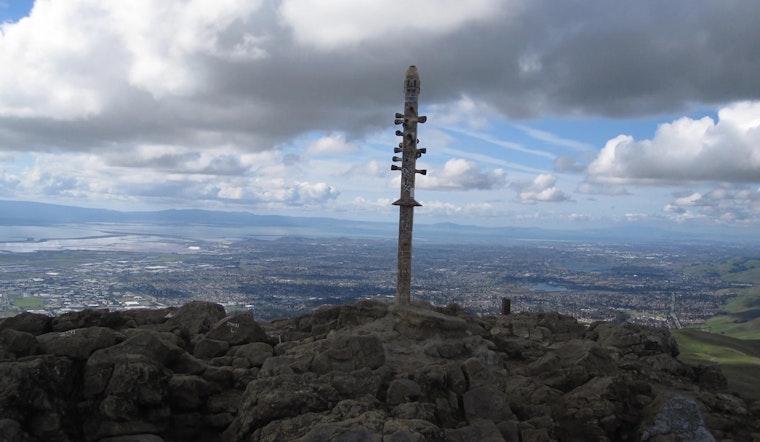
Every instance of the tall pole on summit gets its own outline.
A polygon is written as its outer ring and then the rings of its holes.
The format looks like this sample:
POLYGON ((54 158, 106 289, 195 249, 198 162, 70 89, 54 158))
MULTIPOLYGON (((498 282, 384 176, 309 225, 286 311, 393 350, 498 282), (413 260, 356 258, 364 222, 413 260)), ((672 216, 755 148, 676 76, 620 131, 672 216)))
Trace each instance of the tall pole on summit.
POLYGON ((402 124, 403 130, 396 130, 396 135, 404 138, 394 150, 394 153, 402 153, 402 157, 394 156, 392 162, 400 162, 402 165, 393 164, 390 170, 401 170, 401 181, 400 198, 392 204, 400 207, 399 217, 398 262, 396 304, 408 304, 410 300, 413 212, 415 206, 422 206, 414 198, 415 177, 417 173, 425 175, 427 170, 416 170, 416 160, 426 152, 426 148, 418 149, 417 128, 417 123, 423 123, 427 120, 427 116, 418 116, 418 98, 420 91, 420 81, 416 66, 412 65, 407 69, 404 82, 405 101, 404 106, 404 113, 395 113, 395 124, 402 124))

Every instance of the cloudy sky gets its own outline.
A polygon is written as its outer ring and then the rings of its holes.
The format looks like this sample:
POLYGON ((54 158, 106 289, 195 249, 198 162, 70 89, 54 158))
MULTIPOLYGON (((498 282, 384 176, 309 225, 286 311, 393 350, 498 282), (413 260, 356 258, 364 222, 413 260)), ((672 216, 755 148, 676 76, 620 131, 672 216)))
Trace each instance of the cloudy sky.
POLYGON ((0 199, 37 201, 126 210, 197 208, 389 221, 398 219, 399 175, 389 169, 396 144, 394 114, 403 110, 403 76, 408 65, 417 65, 421 79, 420 109, 429 121, 419 127, 420 146, 429 152, 417 162, 429 175, 418 176, 416 221, 558 228, 651 224, 675 228, 700 226, 754 233, 760 229, 760 2, 745 0, 642 0, 634 2, 599 0, 128 0, 0 0, 0 199))

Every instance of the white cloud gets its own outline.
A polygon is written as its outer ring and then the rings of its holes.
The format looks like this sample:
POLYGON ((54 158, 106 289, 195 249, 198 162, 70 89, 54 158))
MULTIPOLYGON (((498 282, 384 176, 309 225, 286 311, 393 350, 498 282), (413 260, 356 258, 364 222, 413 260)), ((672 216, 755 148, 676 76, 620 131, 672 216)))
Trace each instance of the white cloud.
POLYGON ((704 192, 691 192, 674 195, 674 199, 670 203, 666 204, 663 210, 675 220, 680 222, 688 219, 699 218, 709 219, 722 223, 754 223, 760 220, 760 188, 750 188, 725 184, 704 192))
POLYGON ((368 40, 383 39, 402 41, 410 35, 414 35, 418 38, 425 34, 434 35, 450 32, 479 21, 490 21, 501 15, 504 8, 503 1, 495 0, 474 0, 464 3, 457 0, 418 0, 411 2, 400 0, 391 0, 380 2, 373 0, 283 0, 279 8, 280 19, 292 29, 295 39, 303 45, 314 46, 321 49, 332 49, 355 45, 368 40))
POLYGON ((557 179, 555 176, 548 174, 540 174, 534 178, 531 182, 513 183, 510 185, 518 194, 518 198, 521 203, 528 204, 533 204, 536 202, 556 202, 567 201, 571 198, 567 194, 555 186, 557 179))
POLYGON ((49 117, 65 120, 85 117, 100 113, 129 93, 145 91, 158 98, 168 95, 185 95, 197 92, 204 84, 204 70, 195 57, 206 56, 235 59, 260 58, 267 54, 257 45, 259 39, 246 33, 230 43, 220 41, 220 36, 238 20, 243 20, 260 6, 261 1, 237 0, 164 0, 159 4, 152 0, 132 0, 124 2, 104 2, 97 0, 68 0, 64 2, 38 0, 29 17, 16 23, 3 24, 0 33, 0 83, 0 116, 31 117, 49 117))
POLYGON ((760 182, 760 102, 739 102, 718 111, 718 123, 707 117, 696 120, 686 117, 660 126, 652 140, 636 141, 631 136, 621 135, 608 141, 594 162, 589 165, 588 172, 593 180, 610 183, 637 183, 650 184, 698 181, 760 182))
POLYGON ((442 169, 432 169, 428 170, 428 175, 424 176, 418 176, 416 182, 420 188, 431 190, 484 190, 497 188, 503 186, 506 182, 506 174, 503 169, 495 169, 488 171, 483 171, 474 163, 464 159, 450 159, 444 165, 442 169))
POLYGON ((347 142, 344 134, 330 134, 330 135, 322 137, 309 144, 305 152, 312 155, 333 154, 345 154, 354 152, 357 150, 357 146, 352 143, 347 142))

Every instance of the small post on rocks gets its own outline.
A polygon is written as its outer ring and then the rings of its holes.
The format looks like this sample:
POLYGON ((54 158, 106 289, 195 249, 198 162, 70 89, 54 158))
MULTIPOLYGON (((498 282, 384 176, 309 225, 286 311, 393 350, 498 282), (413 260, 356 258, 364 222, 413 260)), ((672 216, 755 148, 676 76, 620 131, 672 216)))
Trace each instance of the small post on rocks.
POLYGON ((396 130, 396 135, 404 138, 394 150, 394 153, 402 153, 402 157, 394 156, 392 162, 400 162, 402 165, 393 164, 390 170, 401 170, 401 183, 400 198, 392 204, 400 207, 399 217, 398 262, 396 304, 408 304, 410 300, 413 212, 415 206, 422 206, 414 198, 415 177, 417 173, 425 175, 427 170, 416 170, 416 160, 426 152, 426 148, 418 149, 417 123, 423 123, 427 120, 427 116, 418 116, 418 98, 420 91, 420 81, 416 66, 412 65, 407 69, 404 84, 405 101, 404 106, 404 113, 395 113, 395 124, 402 124, 403 130, 396 130))

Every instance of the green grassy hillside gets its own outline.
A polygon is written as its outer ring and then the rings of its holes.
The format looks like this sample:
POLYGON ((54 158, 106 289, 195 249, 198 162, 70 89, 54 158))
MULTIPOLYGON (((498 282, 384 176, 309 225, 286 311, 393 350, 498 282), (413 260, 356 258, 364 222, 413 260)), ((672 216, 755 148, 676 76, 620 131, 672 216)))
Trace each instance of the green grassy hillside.
POLYGON ((741 339, 760 339, 760 259, 740 258, 735 258, 718 265, 706 265, 694 267, 686 271, 695 274, 711 274, 719 277, 724 281, 739 285, 747 285, 743 287, 739 286, 729 290, 734 296, 722 307, 725 313, 710 319, 698 328, 709 332, 741 339))
POLYGON ((719 365, 728 381, 729 389, 747 398, 760 400, 760 340, 752 340, 738 339, 718 334, 706 332, 694 329, 682 329, 673 331, 681 352, 679 359, 686 363, 694 365, 719 365))
POLYGON ((709 319, 697 329, 685 329, 672 331, 681 349, 680 359, 688 364, 718 365, 728 380, 729 388, 747 398, 760 400, 760 259, 744 258, 735 258, 718 265, 706 265, 694 267, 688 270, 690 273, 717 276, 726 282, 736 284, 736 287, 728 290, 734 295, 723 307, 724 314, 709 319))

